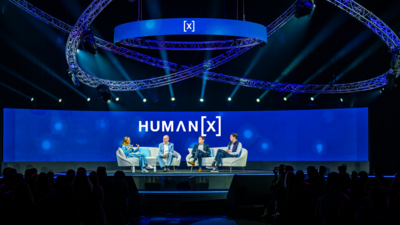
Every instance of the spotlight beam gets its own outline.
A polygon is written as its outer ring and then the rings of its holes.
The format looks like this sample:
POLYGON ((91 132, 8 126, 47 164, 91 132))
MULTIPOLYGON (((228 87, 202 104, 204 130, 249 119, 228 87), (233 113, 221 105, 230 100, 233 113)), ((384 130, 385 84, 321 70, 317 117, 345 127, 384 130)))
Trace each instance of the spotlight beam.
POLYGON ((32 98, 27 95, 21 92, 6 84, 2 82, 0 82, 0 86, 1 85, 6 88, 24 97, 28 99, 30 99, 32 98))
MULTIPOLYGON (((75 87, 65 80, 60 76, 39 60, 31 53, 24 49, 18 44, 8 37, 6 37, 3 32, 2 34, 4 34, 0 36, 3 42, 4 41, 5 42, 15 50, 35 64, 45 71, 53 77, 61 82, 81 96, 86 100, 87 96, 82 93, 75 88, 75 87)), ((65 71, 65 76, 68 76, 66 75, 67 71, 65 71)))
POLYGON ((23 81, 42 92, 51 97, 57 101, 60 99, 42 88, 31 82, 15 72, 7 67, 6 67, 2 64, 0 64, 0 68, 8 74, 13 76, 23 81))

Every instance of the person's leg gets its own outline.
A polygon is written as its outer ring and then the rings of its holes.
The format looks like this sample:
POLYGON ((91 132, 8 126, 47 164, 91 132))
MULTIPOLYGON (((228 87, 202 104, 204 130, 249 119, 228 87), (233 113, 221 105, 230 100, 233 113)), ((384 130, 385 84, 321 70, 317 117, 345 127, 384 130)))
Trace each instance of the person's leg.
POLYGON ((223 153, 222 151, 219 155, 217 163, 216 161, 216 166, 219 166, 222 160, 222 158, 230 157, 234 157, 225 151, 223 153))
POLYGON ((204 155, 204 153, 199 153, 198 155, 198 159, 199 161, 198 163, 199 165, 200 170, 202 166, 202 158, 204 155))
POLYGON ((201 154, 199 150, 197 150, 195 156, 193 160, 193 162, 197 162, 195 161, 199 158, 199 154, 201 154))
POLYGON ((174 156, 173 154, 168 154, 167 164, 168 168, 171 164, 174 156))
POLYGON ((213 162, 211 166, 212 167, 208 167, 210 168, 215 167, 216 163, 220 157, 219 155, 223 152, 226 152, 224 150, 220 149, 219 148, 216 154, 213 162))
POLYGON ((165 165, 162 159, 163 159, 163 157, 159 155, 158 154, 157 159, 161 168, 164 168, 165 166, 165 165))

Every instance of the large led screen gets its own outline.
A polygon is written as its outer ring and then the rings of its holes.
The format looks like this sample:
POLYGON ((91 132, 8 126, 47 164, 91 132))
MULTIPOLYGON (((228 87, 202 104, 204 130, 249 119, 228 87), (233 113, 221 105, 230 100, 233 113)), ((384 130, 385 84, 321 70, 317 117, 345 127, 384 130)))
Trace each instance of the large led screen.
POLYGON ((137 112, 115 111, 76 111, 52 110, 4 109, 4 115, 3 162, 64 162, 87 161, 116 161, 116 151, 121 144, 124 137, 129 135, 133 145, 138 144, 144 147, 156 147, 163 141, 163 135, 169 135, 170 142, 174 143, 175 150, 181 154, 184 162, 189 149, 196 143, 200 135, 205 136, 205 142, 211 147, 219 147, 228 145, 231 133, 238 133, 238 139, 248 151, 248 161, 368 161, 368 108, 353 108, 349 109, 265 111, 182 112, 137 112))

